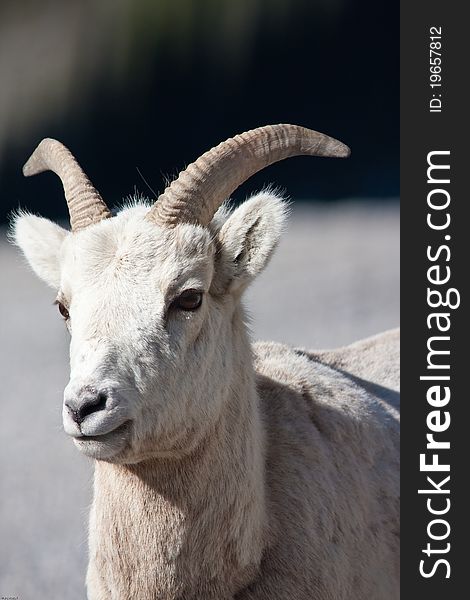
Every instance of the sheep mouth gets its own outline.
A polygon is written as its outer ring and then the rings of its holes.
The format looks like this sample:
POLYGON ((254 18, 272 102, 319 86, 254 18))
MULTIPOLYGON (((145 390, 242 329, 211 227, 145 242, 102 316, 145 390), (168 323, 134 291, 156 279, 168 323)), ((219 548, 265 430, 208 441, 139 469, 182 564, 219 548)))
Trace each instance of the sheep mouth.
POLYGON ((78 442, 105 442, 114 438, 120 435, 127 434, 130 426, 131 421, 129 420, 123 423, 113 430, 103 434, 97 435, 87 435, 83 434, 74 438, 78 442))
POLYGON ((74 443, 76 447, 81 453, 90 458, 97 460, 102 460, 110 462, 114 462, 125 453, 130 444, 131 430, 131 421, 128 420, 109 432, 99 435, 84 435, 74 438, 74 443))

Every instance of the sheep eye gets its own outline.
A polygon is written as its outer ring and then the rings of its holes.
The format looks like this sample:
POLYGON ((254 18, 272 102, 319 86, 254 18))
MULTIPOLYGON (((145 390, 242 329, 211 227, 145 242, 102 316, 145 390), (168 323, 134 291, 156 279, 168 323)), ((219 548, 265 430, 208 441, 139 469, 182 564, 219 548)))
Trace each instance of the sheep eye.
POLYGON ((57 301, 58 309, 62 317, 67 321, 69 318, 70 317, 69 312, 63 303, 59 301, 57 301))
POLYGON ((186 290, 172 302, 171 307, 174 308, 186 311, 193 311, 197 309, 201 306, 202 300, 202 293, 196 290, 186 290))

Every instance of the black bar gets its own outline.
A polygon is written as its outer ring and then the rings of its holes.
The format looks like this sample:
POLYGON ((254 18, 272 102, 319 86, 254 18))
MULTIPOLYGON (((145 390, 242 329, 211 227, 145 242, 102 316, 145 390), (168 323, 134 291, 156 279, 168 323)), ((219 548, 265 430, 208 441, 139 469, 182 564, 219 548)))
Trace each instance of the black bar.
MULTIPOLYGON (((468 49, 469 26, 464 14, 465 3, 421 0, 401 3, 401 180, 402 250, 402 446, 402 598, 450 599, 470 597, 467 586, 470 569, 468 544, 470 540, 468 513, 470 489, 470 420, 468 382, 470 367, 468 296, 470 230, 468 177, 470 173, 469 154, 469 101, 466 95, 470 53, 468 49), (444 307, 430 308, 427 287, 440 291, 444 296, 451 287, 460 294, 460 306, 454 309, 444 307), (428 388, 437 384, 449 387, 451 396, 447 405, 431 406, 427 399, 428 388), (437 453, 439 464, 450 464, 450 472, 425 472, 420 469, 420 456, 424 453, 428 464, 437 453), (431 349, 450 350, 450 354, 430 355, 435 369, 428 368, 428 340, 434 336, 447 336, 451 339, 431 340, 431 349), (426 449, 427 435, 432 433, 435 441, 450 441, 450 449, 426 449), (426 476, 431 477, 442 490, 449 489, 449 494, 419 494, 418 489, 433 489, 426 476), (450 170, 431 169, 428 183, 428 161, 450 165, 450 170), (430 313, 449 313, 438 321, 441 327, 451 325, 447 332, 439 331, 436 317, 428 320, 430 313), (442 281, 451 272, 448 283, 431 283, 428 278, 428 268, 440 265, 429 274, 431 278, 442 281), (420 376, 450 376, 450 381, 420 380, 420 376), (427 222, 428 212, 433 226, 444 225, 449 214, 451 220, 447 229, 433 229, 427 222), (443 515, 431 515, 428 509, 428 498, 432 510, 445 510, 450 500, 450 509, 443 515), (428 427, 427 417, 434 428, 442 425, 443 431, 438 434, 428 427), (449 207, 439 210, 428 205, 445 205, 449 196, 449 207), (428 556, 423 552, 429 542, 432 553, 428 556), (437 74, 441 76, 441 86, 431 87, 430 83, 439 83, 437 74), (445 429, 447 411, 451 420, 449 428, 445 429), (443 540, 432 540, 427 529, 436 537, 442 536, 443 540), (428 417, 434 410, 439 410, 439 416, 428 417), (446 550, 449 542, 449 551, 440 553, 433 550, 446 550), (428 155, 437 151, 450 153, 428 155), (440 484, 450 474, 450 481, 440 484), (431 522, 441 518, 449 527, 445 523, 431 522), (449 369, 439 368, 449 364, 449 369)), ((456 304, 458 296, 457 292, 450 294, 452 304, 456 304)), ((430 301, 438 304, 438 296, 434 293, 430 301)))

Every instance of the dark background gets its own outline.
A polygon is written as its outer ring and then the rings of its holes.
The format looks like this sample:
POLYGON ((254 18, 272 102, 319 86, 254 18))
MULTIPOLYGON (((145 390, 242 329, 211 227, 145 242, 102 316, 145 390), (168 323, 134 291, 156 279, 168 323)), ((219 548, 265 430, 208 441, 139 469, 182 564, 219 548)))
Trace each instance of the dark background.
POLYGON ((333 160, 300 158, 276 165, 252 179, 236 194, 239 199, 270 181, 285 188, 297 200, 332 200, 340 198, 383 199, 399 196, 399 3, 370 0, 119 0, 64 2, 55 1, 2 2, 0 9, 0 221, 4 222, 10 209, 22 206, 51 218, 63 218, 67 215, 59 180, 51 174, 28 180, 20 175, 23 164, 42 137, 55 137, 69 146, 110 206, 137 191, 152 195, 137 171, 137 166, 157 194, 164 188, 164 176, 172 176, 208 148, 237 133, 266 123, 288 122, 304 125, 337 137, 352 147, 353 155, 341 168, 341 179, 333 160))

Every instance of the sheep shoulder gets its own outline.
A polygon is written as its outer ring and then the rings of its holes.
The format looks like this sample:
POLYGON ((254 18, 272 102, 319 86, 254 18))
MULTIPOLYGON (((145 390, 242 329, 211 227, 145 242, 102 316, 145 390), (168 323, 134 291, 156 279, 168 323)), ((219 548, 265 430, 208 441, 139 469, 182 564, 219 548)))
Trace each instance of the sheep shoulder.
POLYGON ((356 599, 368 597, 395 599, 398 593, 399 519, 399 459, 397 369, 398 334, 390 332, 335 351, 315 352, 292 349, 281 344, 259 343, 254 345, 255 365, 261 413, 266 432, 265 478, 270 520, 267 546, 262 563, 262 576, 239 599, 285 598, 356 599), (284 587, 275 584, 284 578, 284 587))

